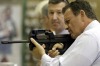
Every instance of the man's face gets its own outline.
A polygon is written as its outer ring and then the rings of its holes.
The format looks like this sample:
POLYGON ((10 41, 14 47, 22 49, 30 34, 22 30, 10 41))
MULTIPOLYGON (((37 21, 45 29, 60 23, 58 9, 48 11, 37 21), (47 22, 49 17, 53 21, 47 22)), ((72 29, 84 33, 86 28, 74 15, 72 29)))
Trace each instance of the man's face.
POLYGON ((83 17, 84 18, 82 14, 81 15, 81 11, 77 16, 75 16, 70 8, 68 8, 64 14, 64 16, 65 22, 68 27, 68 30, 72 37, 72 38, 76 39, 74 38, 78 38, 76 37, 78 36, 82 33, 84 29, 84 23, 85 25, 84 21, 83 17))
POLYGON ((48 7, 48 15, 51 27, 53 30, 58 31, 56 30, 61 30, 65 28, 64 15, 62 13, 62 9, 65 5, 65 3, 63 2, 56 4, 49 4, 48 7))

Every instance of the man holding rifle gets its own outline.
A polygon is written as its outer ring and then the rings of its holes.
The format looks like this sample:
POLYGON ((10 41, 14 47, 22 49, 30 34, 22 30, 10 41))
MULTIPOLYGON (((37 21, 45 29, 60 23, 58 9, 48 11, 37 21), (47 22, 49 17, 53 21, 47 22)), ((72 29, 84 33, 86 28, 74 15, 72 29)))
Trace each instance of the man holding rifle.
POLYGON ((30 39, 32 42, 36 47, 35 49, 37 49, 39 54, 38 58, 41 59, 42 63, 43 66, 100 66, 100 24, 97 20, 96 15, 95 15, 93 10, 90 5, 87 1, 73 1, 75 2, 71 2, 69 5, 65 6, 65 8, 63 10, 65 21, 68 26, 68 30, 73 38, 76 39, 73 43, 63 55, 58 58, 52 58, 46 54, 44 48, 46 46, 42 45, 42 46, 38 43, 32 38, 30 39))

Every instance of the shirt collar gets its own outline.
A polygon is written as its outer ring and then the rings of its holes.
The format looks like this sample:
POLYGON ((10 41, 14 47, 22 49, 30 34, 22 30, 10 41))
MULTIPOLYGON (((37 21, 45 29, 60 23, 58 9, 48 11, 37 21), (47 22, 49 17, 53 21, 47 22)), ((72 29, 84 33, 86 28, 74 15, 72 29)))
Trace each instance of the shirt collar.
POLYGON ((84 31, 88 30, 94 27, 95 26, 99 25, 99 22, 97 20, 93 20, 85 29, 84 31))

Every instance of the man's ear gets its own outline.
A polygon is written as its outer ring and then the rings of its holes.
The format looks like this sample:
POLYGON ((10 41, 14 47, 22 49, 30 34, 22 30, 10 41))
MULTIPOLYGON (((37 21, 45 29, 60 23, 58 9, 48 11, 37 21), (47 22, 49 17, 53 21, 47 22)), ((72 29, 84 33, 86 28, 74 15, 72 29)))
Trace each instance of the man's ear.
POLYGON ((84 10, 80 10, 80 14, 82 17, 86 16, 85 11, 84 10))
POLYGON ((80 10, 80 15, 83 22, 84 22, 86 15, 84 10, 80 10))

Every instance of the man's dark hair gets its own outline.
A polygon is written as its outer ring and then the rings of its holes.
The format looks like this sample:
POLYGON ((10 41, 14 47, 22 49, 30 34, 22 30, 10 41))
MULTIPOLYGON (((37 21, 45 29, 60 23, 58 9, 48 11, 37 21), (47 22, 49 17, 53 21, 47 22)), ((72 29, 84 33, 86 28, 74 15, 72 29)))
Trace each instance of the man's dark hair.
POLYGON ((69 4, 68 0, 49 0, 49 5, 50 3, 53 4, 57 4, 61 2, 66 2, 64 3, 69 4))
POLYGON ((64 14, 65 12, 68 8, 71 8, 72 11, 75 16, 77 16, 80 12, 80 10, 84 10, 88 18, 93 19, 97 19, 97 18, 92 8, 89 3, 90 2, 84 1, 74 1, 64 7, 62 11, 63 11, 64 14))

